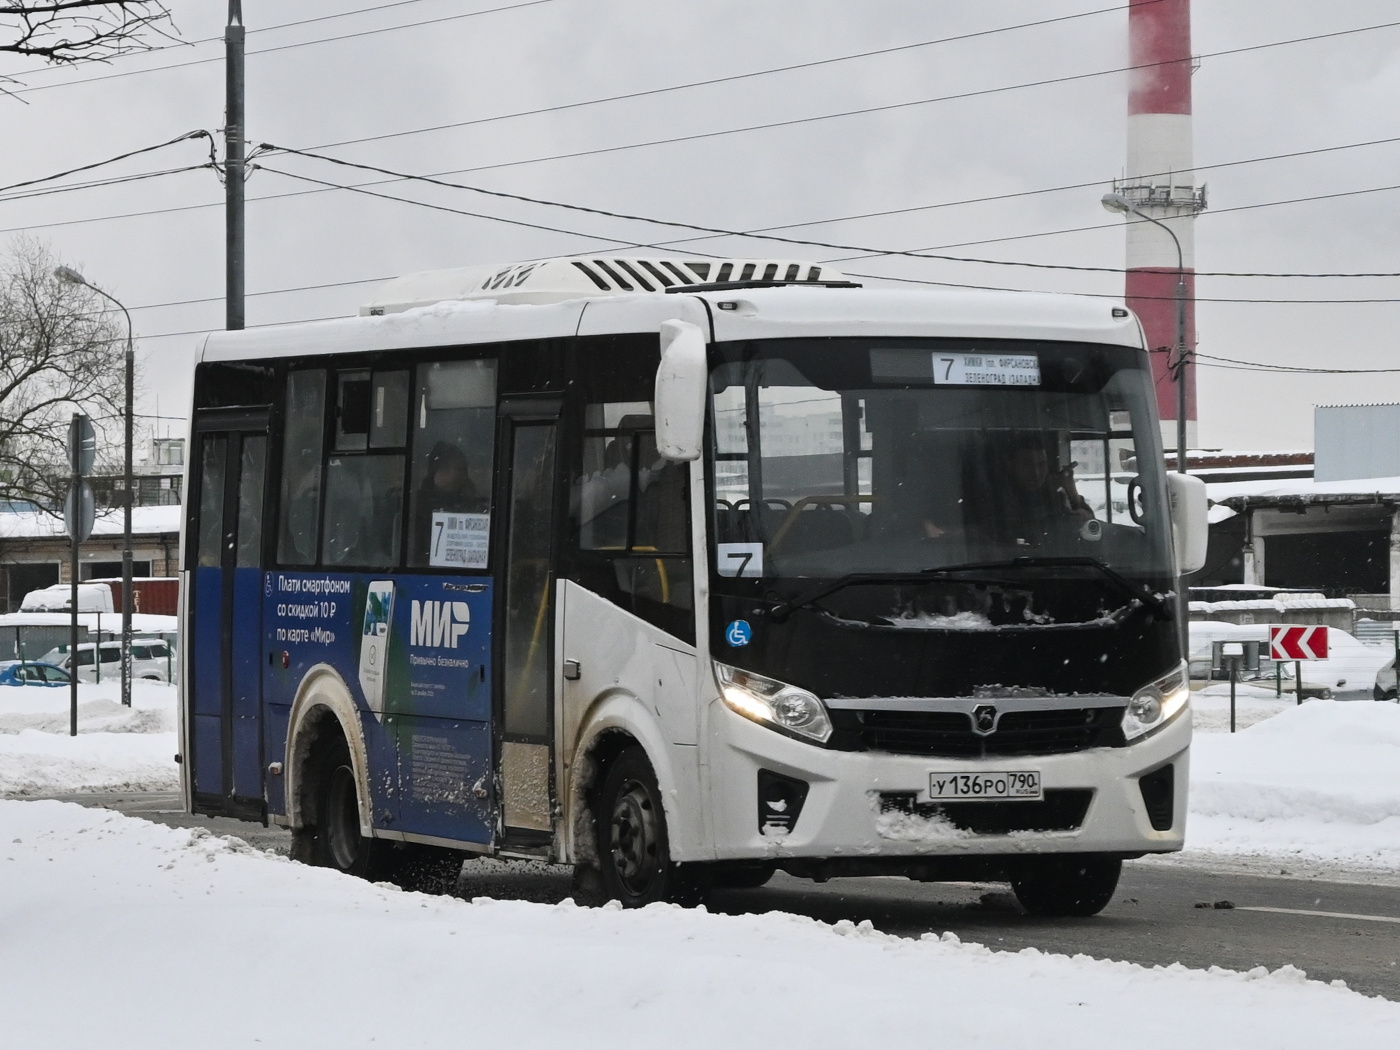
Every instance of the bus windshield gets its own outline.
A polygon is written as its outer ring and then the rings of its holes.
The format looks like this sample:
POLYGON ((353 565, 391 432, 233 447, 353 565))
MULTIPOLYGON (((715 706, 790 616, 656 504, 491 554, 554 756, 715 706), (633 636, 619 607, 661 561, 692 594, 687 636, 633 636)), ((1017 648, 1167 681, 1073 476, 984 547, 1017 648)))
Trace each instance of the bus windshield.
POLYGON ((1090 558, 1122 574, 1161 579, 1172 574, 1161 450, 1144 356, 1131 348, 1060 343, 887 339, 825 339, 719 344, 712 374, 710 465, 714 504, 711 534, 719 577, 835 579, 852 574, 910 574, 936 568, 1028 559, 1026 564, 1090 558))

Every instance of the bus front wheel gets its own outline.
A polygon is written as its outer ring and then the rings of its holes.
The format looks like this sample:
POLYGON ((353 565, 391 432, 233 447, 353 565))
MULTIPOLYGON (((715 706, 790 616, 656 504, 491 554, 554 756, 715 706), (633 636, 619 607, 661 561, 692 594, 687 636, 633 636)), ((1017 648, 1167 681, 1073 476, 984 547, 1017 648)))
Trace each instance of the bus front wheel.
POLYGON ((1028 860, 1025 866, 1012 875, 1011 884, 1016 897, 1030 915, 1051 917, 1085 917, 1098 914, 1111 900, 1121 873, 1122 859, 1087 855, 1044 855, 1028 860))
POLYGON ((705 888, 696 868, 671 863, 668 834, 661 794, 653 768, 641 748, 632 747, 620 754, 608 770, 597 799, 596 825, 602 889, 607 899, 616 899, 626 907, 640 907, 660 900, 693 905, 703 898, 705 888))
POLYGON ((386 844, 361 834, 359 814, 358 784, 348 747, 343 740, 337 740, 331 747, 324 763, 317 801, 316 860, 321 865, 373 881, 385 881, 391 872, 386 844))

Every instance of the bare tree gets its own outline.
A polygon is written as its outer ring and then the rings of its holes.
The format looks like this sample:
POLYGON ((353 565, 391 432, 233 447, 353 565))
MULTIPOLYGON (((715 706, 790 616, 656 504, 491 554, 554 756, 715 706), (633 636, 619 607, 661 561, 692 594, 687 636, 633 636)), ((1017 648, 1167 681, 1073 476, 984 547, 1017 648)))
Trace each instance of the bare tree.
POLYGON ((148 49, 146 38, 149 31, 165 36, 165 28, 170 22, 170 12, 162 0, 0 0, 0 51, 62 64, 106 60, 131 51, 148 49))
POLYGON ((61 282, 52 276, 56 261, 48 247, 34 240, 20 239, 0 267, 0 500, 31 500, 49 508, 61 504, 68 477, 66 453, 67 427, 74 411, 86 411, 103 430, 119 433, 124 391, 125 324, 112 313, 110 305, 88 287, 61 282))

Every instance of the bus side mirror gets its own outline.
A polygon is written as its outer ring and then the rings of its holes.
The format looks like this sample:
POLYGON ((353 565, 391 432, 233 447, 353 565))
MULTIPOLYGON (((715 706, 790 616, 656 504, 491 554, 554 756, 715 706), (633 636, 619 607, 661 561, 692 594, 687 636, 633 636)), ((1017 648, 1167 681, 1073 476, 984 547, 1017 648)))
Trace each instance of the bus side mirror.
POLYGON ((657 447, 661 455, 671 461, 686 462, 698 459, 702 449, 705 402, 708 376, 706 342, 702 329, 685 321, 670 320, 660 325, 661 359, 655 380, 654 403, 657 447))
POLYGON ((1169 473, 1167 477, 1171 519, 1173 528, 1174 547, 1178 574, 1185 575, 1202 569, 1206 561, 1208 540, 1208 502, 1205 484, 1198 478, 1180 473, 1169 473))

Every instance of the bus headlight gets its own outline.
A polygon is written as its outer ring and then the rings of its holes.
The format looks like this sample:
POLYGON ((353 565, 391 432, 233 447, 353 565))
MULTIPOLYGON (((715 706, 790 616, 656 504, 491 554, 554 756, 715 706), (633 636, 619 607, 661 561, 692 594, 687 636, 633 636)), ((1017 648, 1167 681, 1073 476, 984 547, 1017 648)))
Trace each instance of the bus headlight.
POLYGON ((832 725, 824 704, 811 692, 744 670, 715 661, 714 668, 721 698, 727 707, 743 716, 768 727, 802 739, 825 743, 832 735, 832 725))
POLYGON ((1122 724, 1123 733, 1127 741, 1132 741, 1149 733, 1170 721, 1189 704, 1189 681, 1184 661, 1170 673, 1138 690, 1131 699, 1125 712, 1122 724))

